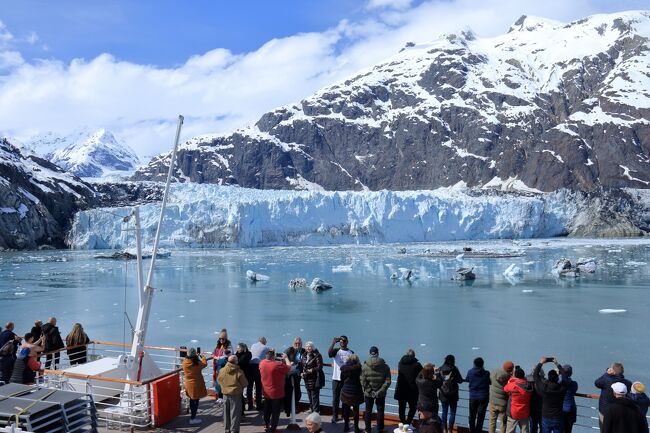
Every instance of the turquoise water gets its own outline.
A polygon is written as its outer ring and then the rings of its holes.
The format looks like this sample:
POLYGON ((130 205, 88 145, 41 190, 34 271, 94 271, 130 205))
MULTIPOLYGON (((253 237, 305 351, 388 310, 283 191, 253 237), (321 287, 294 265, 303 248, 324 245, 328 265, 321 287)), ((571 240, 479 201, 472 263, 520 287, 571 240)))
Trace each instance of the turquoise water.
MULTIPOLYGON (((513 247, 510 242, 469 242, 445 244, 271 248, 230 250, 175 250, 170 258, 158 260, 154 283, 156 291, 147 342, 151 344, 200 346, 205 350, 212 349, 218 329, 228 327, 232 342, 254 342, 259 335, 266 335, 270 345, 285 348, 296 334, 313 341, 324 351, 334 335, 348 334, 351 348, 365 357, 370 346, 377 345, 391 367, 396 368, 399 357, 411 346, 420 360, 440 363, 447 353, 453 353, 463 374, 476 356, 482 356, 490 368, 509 358, 530 370, 541 356, 557 356, 560 362, 572 364, 582 392, 594 392, 593 381, 613 360, 624 362, 629 379, 650 382, 650 347, 647 343, 647 319, 650 312, 650 240, 599 241, 562 239, 533 242, 522 257, 502 259, 476 259, 434 258, 417 256, 426 248, 473 246, 483 248, 513 247), (550 274, 551 266, 559 258, 596 257, 599 261, 597 272, 574 280, 559 280, 550 274), (335 286, 332 290, 317 295, 306 289, 292 291, 286 286, 290 278, 322 278, 335 286), (472 285, 455 283, 449 278, 459 265, 474 266, 477 279, 472 285), (417 269, 420 278, 411 283, 388 278, 399 266, 417 269), (512 262, 525 271, 522 282, 510 282, 501 274, 512 262), (244 278, 248 269, 270 276, 270 281, 251 283, 244 278), (600 309, 626 309, 622 314, 602 314, 600 309), (333 272, 334 266, 351 265, 350 272, 333 272), (404 245, 406 254, 396 252, 404 245)), ((134 324, 136 316, 135 263, 94 259, 96 252, 78 251, 0 253, 0 304, 3 322, 14 319, 19 332, 26 332, 35 320, 57 315, 64 336, 75 322, 81 322, 91 338, 120 341, 131 331, 124 319, 125 308, 134 324)))

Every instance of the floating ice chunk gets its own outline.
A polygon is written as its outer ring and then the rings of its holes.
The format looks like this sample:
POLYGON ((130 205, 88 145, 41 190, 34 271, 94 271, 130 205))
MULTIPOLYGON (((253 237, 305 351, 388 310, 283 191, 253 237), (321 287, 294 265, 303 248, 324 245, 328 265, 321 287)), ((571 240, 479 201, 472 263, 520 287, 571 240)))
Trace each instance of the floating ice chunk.
POLYGON ((536 263, 533 261, 526 261, 528 262, 524 262, 523 265, 528 266, 533 265, 536 263))
POLYGON ((524 289, 523 288, 522 293, 532 293, 535 291, 531 289, 524 289))
POLYGON ((159 322, 161 323, 165 323, 168 321, 165 319, 160 319, 159 322))
POLYGON ((464 281, 475 280, 476 277, 474 273, 472 272, 474 268, 470 268, 462 267, 457 269, 453 277, 452 276, 452 280, 459 281, 464 281))
POLYGON ((420 343, 421 348, 422 347, 425 347, 426 345, 426 343, 420 343))
POLYGON ((185 315, 181 314, 182 315, 178 315, 178 318, 185 318, 185 315))
POLYGON ((197 343, 200 341, 196 339, 193 339, 189 341, 192 343, 197 343))
POLYGON ((320 292, 331 289, 333 286, 330 284, 324 281, 319 278, 314 278, 311 283, 310 286, 311 290, 315 292, 320 292))
POLYGON ((415 271, 415 270, 408 268, 399 268, 400 274, 401 272, 400 278, 403 280, 409 281, 417 278, 415 271))
POLYGON ((607 251, 609 252, 607 253, 619 253, 623 251, 620 249, 611 249, 607 251))
POLYGON ((305 278, 294 278, 289 281, 288 286, 290 288, 294 290, 298 288, 302 288, 306 287, 307 283, 305 278))
POLYGON ((600 308, 599 313, 604 314, 618 314, 625 313, 628 311, 625 309, 601 309, 600 308))
POLYGON ((626 262, 626 265, 633 266, 641 266, 646 265, 646 262, 633 261, 630 261, 626 262))
POLYGON ((575 278, 579 276, 580 269, 574 267, 570 260, 566 259, 567 258, 562 258, 555 263, 552 270, 552 274, 556 276, 561 277, 575 278))
POLYGON ((187 302, 192 303, 196 303, 196 300, 194 299, 189 299, 189 301, 187 302))
POLYGON ((472 347, 472 350, 478 350, 481 348, 479 347, 472 347))
POLYGON ((455 257, 455 259, 461 261, 459 260, 463 260, 465 254, 463 253, 459 254, 455 257))
POLYGON ((522 277, 523 273, 522 269, 515 265, 516 264, 511 264, 503 273, 504 276, 509 277, 522 277))
POLYGON ((348 265, 343 265, 333 266, 332 268, 332 272, 336 273, 345 272, 352 272, 352 264, 348 265))
POLYGON ((595 258, 579 258, 576 264, 576 267, 582 272, 590 273, 594 273, 596 271, 597 259, 595 258))
POLYGON ((251 270, 247 270, 246 273, 246 278, 252 282, 267 281, 269 280, 269 277, 265 275, 255 272, 251 270))
POLYGON ((24 292, 15 292, 14 295, 17 296, 24 296, 28 293, 24 292))

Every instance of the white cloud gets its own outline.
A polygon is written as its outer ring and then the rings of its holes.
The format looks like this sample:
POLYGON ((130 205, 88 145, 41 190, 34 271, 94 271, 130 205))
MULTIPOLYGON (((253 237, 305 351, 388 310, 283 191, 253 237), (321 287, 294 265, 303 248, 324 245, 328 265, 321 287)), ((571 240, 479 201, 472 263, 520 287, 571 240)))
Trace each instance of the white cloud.
POLYGON ((368 9, 388 8, 397 9, 404 9, 408 8, 411 4, 412 0, 369 0, 367 6, 368 9))
POLYGON ((36 44, 37 41, 38 43, 39 38, 36 32, 32 31, 26 36, 25 40, 28 44, 32 45, 36 44))
MULTIPOLYGON (((542 3, 535 0, 456 0, 452 1, 431 1, 401 10, 384 9, 357 22, 343 21, 336 27, 321 33, 306 33, 269 41, 255 51, 238 55, 220 48, 189 58, 184 64, 174 68, 161 68, 122 61, 107 53, 90 60, 76 59, 68 64, 53 60, 25 63, 18 52, 0 49, 0 132, 23 139, 33 134, 50 130, 65 133, 83 125, 107 127, 124 139, 143 157, 170 148, 177 114, 185 114, 184 137, 213 132, 226 132, 257 120, 261 114, 277 106, 301 100, 322 86, 330 84, 397 52, 408 41, 422 42, 433 40, 443 33, 471 27, 480 36, 491 36, 502 33, 522 14, 538 15, 565 21, 581 17, 593 11, 586 0, 548 0, 542 3), (2 75, 3 63, 9 72, 2 75)), ((0 35, 8 32, 0 22, 0 35)))
POLYGON ((9 31, 4 23, 0 20, 0 49, 6 47, 6 46, 13 38, 13 36, 9 31))

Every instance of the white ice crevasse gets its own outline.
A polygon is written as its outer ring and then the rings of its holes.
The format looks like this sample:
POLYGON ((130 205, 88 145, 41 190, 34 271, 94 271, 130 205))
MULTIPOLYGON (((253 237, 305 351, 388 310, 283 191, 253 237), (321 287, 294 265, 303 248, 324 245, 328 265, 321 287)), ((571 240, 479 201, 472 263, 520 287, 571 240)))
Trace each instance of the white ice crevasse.
MULTIPOLYGON (((473 239, 552 237, 565 233, 578 212, 576 202, 568 199, 563 191, 548 194, 532 195, 503 194, 473 196, 460 189, 446 188, 430 191, 412 191, 342 192, 259 190, 204 184, 173 184, 161 235, 161 245, 167 247, 251 247, 281 245, 327 245, 332 244, 410 242, 473 239)), ((130 222, 129 227, 117 216, 131 213, 131 207, 119 208, 99 208, 76 213, 69 239, 70 246, 77 249, 122 248, 134 245, 134 233, 130 222)), ((160 209, 159 204, 145 204, 141 208, 144 244, 151 244, 160 209)))

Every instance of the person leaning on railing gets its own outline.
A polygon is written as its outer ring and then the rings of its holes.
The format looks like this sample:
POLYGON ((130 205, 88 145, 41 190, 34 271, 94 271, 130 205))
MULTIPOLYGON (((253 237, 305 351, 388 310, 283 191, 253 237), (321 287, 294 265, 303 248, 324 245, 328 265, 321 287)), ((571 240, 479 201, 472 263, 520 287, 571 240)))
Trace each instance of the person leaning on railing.
POLYGON ((42 332, 45 337, 44 352, 55 352, 46 355, 45 369, 50 369, 54 363, 53 369, 56 369, 60 361, 60 353, 59 349, 65 348, 61 335, 57 326, 57 321, 56 317, 50 317, 47 323, 42 326, 42 332))
POLYGON ((84 331, 82 325, 79 323, 75 323, 70 333, 66 337, 67 354, 71 365, 79 364, 83 364, 87 362, 87 349, 86 345, 90 343, 90 339, 84 331))

